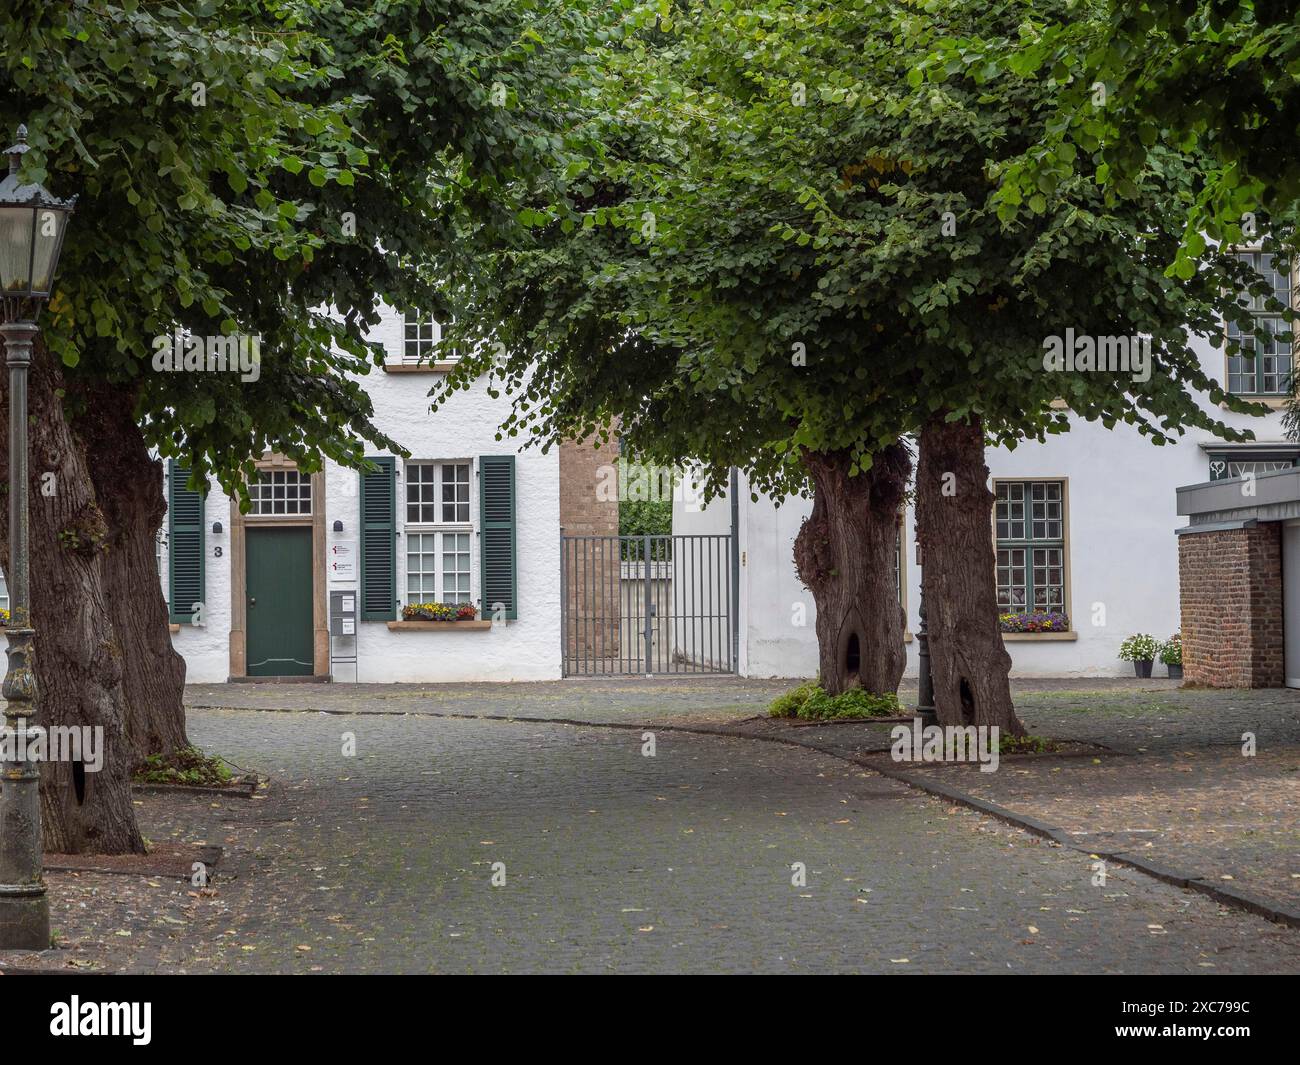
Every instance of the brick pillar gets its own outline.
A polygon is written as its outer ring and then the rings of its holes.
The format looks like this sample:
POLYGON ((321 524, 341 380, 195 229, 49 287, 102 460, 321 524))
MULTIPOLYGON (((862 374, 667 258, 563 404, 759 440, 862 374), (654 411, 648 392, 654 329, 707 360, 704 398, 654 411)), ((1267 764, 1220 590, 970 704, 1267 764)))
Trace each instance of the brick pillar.
POLYGON ((570 542, 566 548, 567 577, 563 591, 566 600, 567 620, 564 642, 565 654, 590 660, 619 658, 621 605, 620 564, 618 545, 619 520, 617 467, 618 449, 613 438, 603 448, 595 436, 584 441, 564 441, 559 448, 560 482, 560 522, 566 536, 606 537, 611 539, 570 542))
POLYGON ((1215 687, 1279 687, 1284 684, 1281 522, 1265 522, 1243 528, 1184 534, 1179 537, 1179 571, 1184 673, 1187 683, 1215 687))

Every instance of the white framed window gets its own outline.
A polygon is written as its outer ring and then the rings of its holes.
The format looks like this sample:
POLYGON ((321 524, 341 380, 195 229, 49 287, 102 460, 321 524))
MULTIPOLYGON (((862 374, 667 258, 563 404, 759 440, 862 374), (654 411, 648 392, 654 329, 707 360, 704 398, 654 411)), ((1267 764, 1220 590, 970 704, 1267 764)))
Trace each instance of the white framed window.
POLYGON ((1239 302, 1250 311, 1256 330, 1263 334, 1262 339, 1253 332, 1243 332, 1236 322, 1228 322, 1227 336, 1237 352, 1226 354, 1228 391, 1237 395, 1281 396, 1287 394, 1293 367, 1292 343, 1278 338, 1293 331, 1275 304, 1288 308, 1293 306, 1292 279, 1289 270, 1271 254, 1259 252, 1241 252, 1238 257, 1249 264, 1267 283, 1269 291, 1265 296, 1242 292, 1239 302))
POLYGON ((438 602, 455 604, 473 602, 471 586, 471 532, 407 532, 407 603, 438 602))
POLYGON ((406 520, 408 524, 470 524, 470 462, 407 462, 406 467, 406 520))
POLYGON ((429 360, 441 338, 441 332, 438 323, 431 317, 426 317, 409 311, 404 314, 404 333, 402 358, 404 362, 414 363, 429 360))
POLYGON ((251 507, 250 514, 257 516, 304 516, 312 514, 311 475, 295 470, 265 470, 259 472, 258 476, 249 486, 251 507))
POLYGON ((429 602, 458 604, 474 602, 472 564, 474 533, 471 502, 471 462, 467 460, 407 461, 405 469, 406 604, 429 602))

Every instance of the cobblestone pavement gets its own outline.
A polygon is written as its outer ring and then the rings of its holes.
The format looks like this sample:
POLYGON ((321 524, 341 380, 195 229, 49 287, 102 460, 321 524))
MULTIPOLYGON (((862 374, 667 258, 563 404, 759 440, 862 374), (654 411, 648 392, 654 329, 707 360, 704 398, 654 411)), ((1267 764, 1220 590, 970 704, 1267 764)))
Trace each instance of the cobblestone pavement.
POLYGON ((1079 845, 1111 853, 1128 852, 1189 877, 1205 879, 1300 909, 1300 747, 1265 748, 1245 758, 1237 747, 1191 747, 1143 758, 1117 757, 1006 760, 997 773, 982 774, 972 765, 925 769, 927 774, 965 792, 1063 829, 1079 845))
POLYGON ((194 742, 272 780, 261 799, 141 795, 139 810, 145 832, 153 842, 213 841, 228 849, 209 894, 174 880, 103 874, 50 874, 55 921, 64 947, 39 957, 0 955, 9 964, 187 972, 857 971, 1002 972, 1300 972, 1300 933, 1121 868, 1097 888, 1088 858, 813 750, 742 739, 658 730, 655 757, 645 757, 639 731, 426 717, 194 710, 188 723, 194 742), (792 863, 806 865, 806 886, 792 885, 792 863), (341 755, 346 733, 356 734, 356 757, 341 755), (504 886, 491 886, 496 862, 503 863, 504 886))
MULTIPOLYGON (((1168 679, 1014 679, 1013 691, 1021 718, 1034 735, 1104 746, 1098 758, 1007 760, 1005 771, 992 775, 963 770, 946 781, 1000 805, 1063 828, 1081 845, 1133 851, 1187 875, 1212 879, 1295 908, 1300 904, 1300 692, 1289 690, 1186 690, 1168 679), (1256 756, 1243 757, 1243 741, 1253 736, 1256 756)), ((251 693, 236 684, 193 690, 191 701, 346 708, 362 706, 380 712, 516 715, 618 723, 667 722, 686 727, 711 727, 788 740, 856 761, 888 748, 890 724, 843 723, 813 726, 757 719, 769 701, 794 683, 705 676, 689 678, 604 678, 503 686, 366 686, 360 692, 347 685, 262 687, 251 693)), ((914 704, 916 691, 905 687, 900 696, 905 705, 914 704)))

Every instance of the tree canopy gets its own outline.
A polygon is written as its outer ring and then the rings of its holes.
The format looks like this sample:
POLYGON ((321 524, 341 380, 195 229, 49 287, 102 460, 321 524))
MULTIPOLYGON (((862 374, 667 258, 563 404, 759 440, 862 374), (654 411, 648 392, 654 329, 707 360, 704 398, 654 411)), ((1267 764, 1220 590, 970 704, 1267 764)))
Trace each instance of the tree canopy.
POLYGON ((43 323, 46 343, 63 360, 69 381, 109 382, 135 407, 147 441, 166 455, 183 455, 197 478, 212 474, 234 494, 264 450, 280 450, 312 470, 326 457, 356 466, 367 447, 400 450, 372 423, 370 399, 354 377, 381 361, 382 353, 363 339, 381 304, 439 310, 441 287, 415 265, 429 246, 455 238, 437 185, 473 173, 480 225, 494 224, 493 186, 551 150, 550 136, 533 122, 534 102, 554 90, 555 63, 572 64, 538 48, 534 25, 587 17, 582 4, 395 0, 367 6, 332 0, 185 0, 161 6, 129 0, 13 0, 0 23, 0 114, 10 135, 21 120, 30 128, 24 176, 80 201, 65 243, 56 297, 43 323), (260 375, 249 382, 236 373, 162 373, 152 369, 153 340, 179 329, 197 335, 261 335, 260 375))
POLYGON ((1108 194, 1103 153, 1073 149, 1073 170, 1032 192, 1026 212, 1005 211, 1003 178, 1030 157, 1056 121, 1067 88, 1053 72, 1024 58, 1038 46, 1023 33, 1027 18, 1065 17, 1069 5, 1019 2, 897 5, 880 0, 767 2, 745 6, 717 0, 666 15, 661 5, 638 8, 575 79, 584 111, 546 182, 515 191, 520 226, 509 249, 469 242, 479 267, 468 273, 450 343, 474 353, 435 398, 441 400, 491 364, 517 397, 506 432, 551 441, 619 420, 624 439, 643 457, 699 460, 717 489, 731 464, 746 468, 756 486, 781 494, 801 488, 800 452, 848 452, 855 468, 932 417, 977 415, 996 440, 1009 443, 1067 429, 1070 410, 1108 425, 1126 421, 1160 444, 1190 425, 1239 439, 1197 400, 1248 410, 1203 373, 1192 343, 1199 336, 1217 344, 1242 266, 1225 253, 1202 247, 1190 276, 1167 277, 1204 161, 1196 151, 1156 146, 1122 198, 1108 194), (1044 372, 1044 341, 1071 328, 1078 335, 1150 338, 1151 375, 1044 372))

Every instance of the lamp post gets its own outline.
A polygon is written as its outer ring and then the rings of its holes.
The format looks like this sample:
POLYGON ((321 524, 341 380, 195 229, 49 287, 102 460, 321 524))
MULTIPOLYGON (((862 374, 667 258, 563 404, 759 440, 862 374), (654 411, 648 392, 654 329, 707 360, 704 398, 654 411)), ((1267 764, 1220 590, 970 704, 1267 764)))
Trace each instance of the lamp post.
POLYGON ((66 225, 76 199, 57 200, 38 184, 22 184, 17 174, 26 151, 26 126, 19 126, 17 143, 8 149, 9 173, 0 183, 0 335, 4 342, 9 378, 9 557, 6 575, 10 598, 10 621, 6 630, 8 669, 3 681, 5 745, 0 751, 0 948, 45 950, 50 946, 48 901, 43 879, 38 762, 30 757, 29 743, 40 734, 29 597, 27 381, 40 306, 49 299, 66 225))
MULTIPOLYGON (((934 703, 933 685, 930 662, 924 591, 924 581, 922 576, 918 606, 919 624, 916 636, 918 651, 918 702, 916 713, 922 727, 939 724, 934 703)), ((917 553, 918 569, 923 572, 923 555, 918 535, 918 544, 917 553)))

